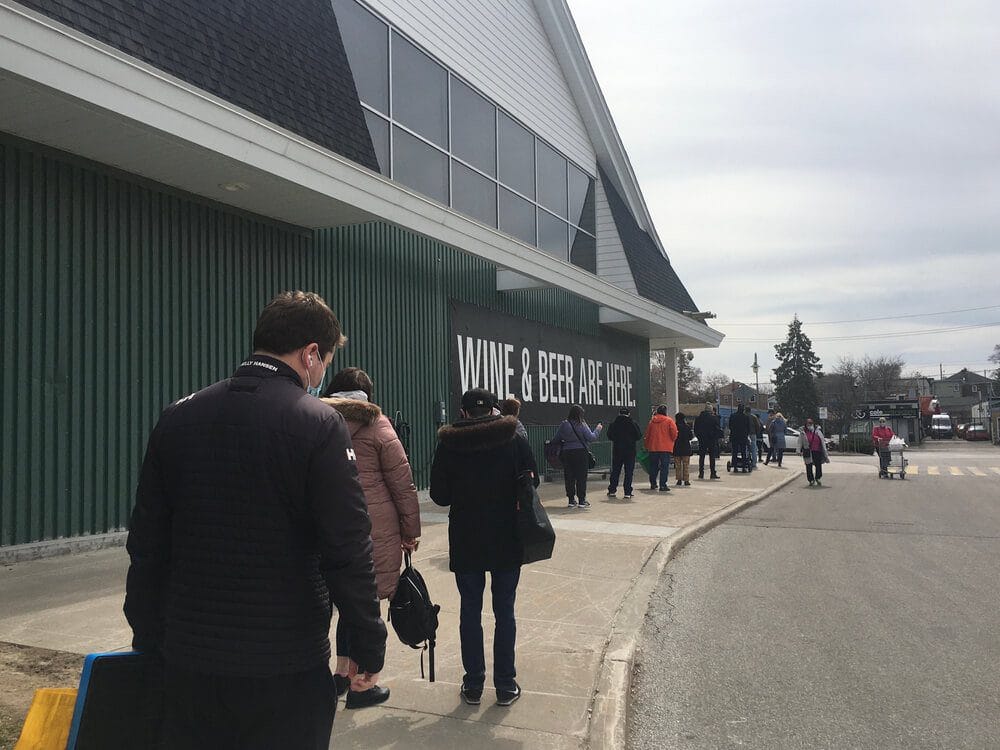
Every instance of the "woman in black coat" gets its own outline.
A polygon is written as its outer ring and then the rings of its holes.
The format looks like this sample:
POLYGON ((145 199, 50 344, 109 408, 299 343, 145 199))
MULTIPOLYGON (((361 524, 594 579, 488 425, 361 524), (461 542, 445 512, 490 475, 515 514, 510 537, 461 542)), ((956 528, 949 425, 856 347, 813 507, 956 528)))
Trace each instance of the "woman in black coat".
POLYGON ((678 435, 675 441, 673 455, 675 468, 676 486, 690 486, 689 474, 690 470, 690 460, 692 453, 691 441, 693 437, 693 432, 691 427, 686 421, 684 412, 679 412, 674 416, 678 431, 678 435))

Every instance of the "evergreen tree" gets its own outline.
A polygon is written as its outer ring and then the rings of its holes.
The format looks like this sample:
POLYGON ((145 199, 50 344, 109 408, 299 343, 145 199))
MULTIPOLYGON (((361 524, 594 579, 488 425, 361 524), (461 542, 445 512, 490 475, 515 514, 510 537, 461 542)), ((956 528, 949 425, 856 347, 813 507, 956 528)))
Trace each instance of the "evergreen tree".
POLYGON ((822 367, 819 363, 819 359, 813 351, 811 341, 802 331, 801 321, 795 316, 789 325, 788 334, 784 342, 775 346, 776 357, 780 364, 774 371, 775 394, 780 407, 785 414, 794 417, 798 424, 802 424, 806 417, 818 417, 818 399, 815 378, 820 375, 822 367))

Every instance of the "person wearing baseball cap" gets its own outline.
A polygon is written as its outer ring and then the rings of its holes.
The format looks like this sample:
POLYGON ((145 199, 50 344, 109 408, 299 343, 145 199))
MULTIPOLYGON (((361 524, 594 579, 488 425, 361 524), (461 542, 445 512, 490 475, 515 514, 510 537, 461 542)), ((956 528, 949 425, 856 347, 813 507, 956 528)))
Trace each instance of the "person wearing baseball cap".
POLYGON ((530 471, 538 487, 538 470, 528 441, 517 433, 518 418, 493 413, 497 401, 493 394, 483 388, 467 390, 461 397, 461 419, 440 429, 431 471, 430 496, 436 504, 449 507, 449 569, 454 573, 461 601, 459 631, 464 672, 460 694, 466 704, 479 705, 484 688, 486 668, 481 618, 486 576, 490 572, 493 610, 495 618, 493 680, 499 706, 509 706, 521 696, 521 689, 516 681, 515 656, 516 623, 514 605, 524 551, 517 532, 516 505, 516 480, 525 471, 530 471))

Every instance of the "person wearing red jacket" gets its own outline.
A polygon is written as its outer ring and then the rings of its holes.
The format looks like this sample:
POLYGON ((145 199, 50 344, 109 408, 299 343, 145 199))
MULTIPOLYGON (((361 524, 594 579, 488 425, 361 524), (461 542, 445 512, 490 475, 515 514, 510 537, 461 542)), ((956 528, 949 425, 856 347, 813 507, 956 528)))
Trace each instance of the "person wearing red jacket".
POLYGON ((668 476, 671 457, 678 434, 677 424, 668 414, 666 405, 660 405, 647 427, 644 436, 644 445, 649 455, 650 465, 649 469, 651 490, 657 490, 657 485, 660 491, 669 492, 668 476))
POLYGON ((888 425, 885 417, 880 417, 878 425, 872 430, 872 440, 876 451, 878 452, 880 464, 880 476, 888 476, 887 468, 890 459, 889 444, 890 440, 894 437, 894 432, 888 425))

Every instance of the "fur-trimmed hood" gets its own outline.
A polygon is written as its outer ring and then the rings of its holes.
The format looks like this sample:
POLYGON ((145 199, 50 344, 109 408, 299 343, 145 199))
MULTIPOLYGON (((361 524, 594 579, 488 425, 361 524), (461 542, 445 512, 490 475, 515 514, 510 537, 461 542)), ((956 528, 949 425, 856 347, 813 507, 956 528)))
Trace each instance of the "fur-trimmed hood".
POLYGON ((319 399, 339 412, 345 420, 371 426, 377 422, 382 413, 378 405, 365 401, 336 397, 327 397, 319 399))
POLYGON ((482 418, 461 420, 449 425, 442 426, 438 432, 438 438, 447 448, 460 452, 469 453, 492 449, 511 442, 515 437, 518 421, 514 416, 487 416, 482 418))

